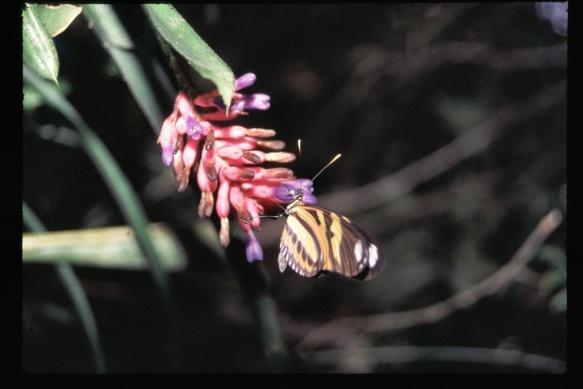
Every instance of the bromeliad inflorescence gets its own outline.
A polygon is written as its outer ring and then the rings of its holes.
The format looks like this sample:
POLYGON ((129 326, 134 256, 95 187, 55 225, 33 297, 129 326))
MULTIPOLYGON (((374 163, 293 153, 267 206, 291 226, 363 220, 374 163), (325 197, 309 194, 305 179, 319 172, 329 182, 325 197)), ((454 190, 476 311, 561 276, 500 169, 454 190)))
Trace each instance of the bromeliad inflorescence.
POLYGON ((248 128, 238 125, 218 125, 248 114, 246 110, 267 110, 270 106, 270 96, 259 93, 246 95, 238 92, 254 83, 257 77, 252 73, 247 73, 236 80, 232 102, 228 110, 216 90, 198 96, 191 100, 182 90, 176 97, 173 112, 164 120, 158 140, 162 150, 162 161, 167 166, 172 165, 178 185, 178 190, 183 191, 187 188, 191 177, 195 177, 201 196, 198 210, 200 217, 209 217, 215 208, 220 220, 220 243, 225 247, 230 243, 230 230, 229 217, 231 209, 235 210, 239 224, 247 236, 246 256, 249 262, 263 259, 262 249, 252 230, 260 226, 261 220, 259 216, 270 210, 279 208, 277 204, 289 202, 287 187, 302 185, 306 198, 313 203, 317 202, 308 179, 297 180, 292 170, 282 167, 266 168, 259 166, 265 162, 288 163, 295 160, 295 154, 283 151, 285 145, 284 141, 270 139, 277 133, 273 129, 248 128))

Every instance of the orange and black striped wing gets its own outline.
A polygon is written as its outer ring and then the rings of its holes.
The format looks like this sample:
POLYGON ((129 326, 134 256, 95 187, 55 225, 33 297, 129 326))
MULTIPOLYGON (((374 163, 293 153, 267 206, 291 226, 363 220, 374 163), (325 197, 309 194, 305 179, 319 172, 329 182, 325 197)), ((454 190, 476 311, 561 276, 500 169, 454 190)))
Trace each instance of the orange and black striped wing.
POLYGON ((281 273, 288 267, 301 275, 307 277, 314 277, 322 270, 323 262, 322 251, 319 243, 320 238, 315 218, 298 217, 296 212, 287 216, 287 220, 283 230, 280 242, 280 250, 278 260, 278 265, 281 273))
POLYGON ((368 280, 375 277, 383 269, 384 261, 378 247, 357 227, 347 218, 326 209, 310 205, 300 205, 295 208, 293 213, 288 216, 288 220, 282 237, 281 250, 292 254, 282 256, 280 250, 280 270, 286 269, 284 265, 289 266, 301 275, 309 277, 327 272, 332 272, 355 278, 368 280), (296 241, 295 245, 301 247, 306 252, 305 257, 313 260, 307 262, 314 265, 309 267, 309 272, 305 271, 306 267, 303 252, 301 257, 294 255, 295 251, 289 249, 290 239, 285 235, 294 237, 291 233, 295 233, 296 241))

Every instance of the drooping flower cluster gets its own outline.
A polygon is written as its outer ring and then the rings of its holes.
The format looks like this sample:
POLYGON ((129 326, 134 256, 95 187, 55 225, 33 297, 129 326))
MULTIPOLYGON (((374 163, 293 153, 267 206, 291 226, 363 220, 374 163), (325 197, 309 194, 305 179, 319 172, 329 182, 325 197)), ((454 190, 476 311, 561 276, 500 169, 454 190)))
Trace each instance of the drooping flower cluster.
POLYGON ((304 179, 296 179, 292 170, 280 167, 266 168, 258 166, 265 162, 288 163, 295 160, 295 154, 282 151, 286 145, 283 141, 269 139, 277 133, 272 129, 248 128, 238 125, 218 125, 247 114, 247 110, 267 110, 270 106, 270 96, 258 93, 246 95, 238 91, 252 85, 256 79, 254 73, 247 73, 236 80, 231 106, 227 108, 216 90, 196 97, 192 100, 182 91, 176 97, 173 112, 164 120, 158 140, 162 150, 162 161, 167 166, 172 165, 178 185, 178 191, 187 189, 191 176, 195 178, 202 195, 198 210, 200 217, 210 217, 214 208, 220 219, 220 242, 225 248, 230 242, 229 214, 234 209, 240 226, 247 235, 246 254, 249 262, 263 259, 262 249, 252 229, 260 226, 261 220, 259 216, 283 203, 290 202, 296 190, 303 190, 305 202, 315 203, 311 181, 304 179))

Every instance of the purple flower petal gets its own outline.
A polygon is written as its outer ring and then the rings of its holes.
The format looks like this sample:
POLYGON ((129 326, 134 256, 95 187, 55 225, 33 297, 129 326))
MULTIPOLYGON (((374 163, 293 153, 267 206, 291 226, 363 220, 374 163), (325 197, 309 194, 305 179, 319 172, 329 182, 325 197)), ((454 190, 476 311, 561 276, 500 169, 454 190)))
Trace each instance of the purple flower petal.
POLYGON ((256 93, 257 94, 245 95, 242 100, 245 102, 245 109, 266 110, 270 108, 270 96, 266 94, 256 93))
POLYGON ((316 204, 317 202, 317 197, 310 193, 304 193, 302 197, 302 199, 303 203, 308 204, 316 204))
POLYGON ((288 203, 292 201, 301 193, 302 197, 302 201, 307 204, 315 204, 317 201, 316 196, 313 195, 313 182, 308 179, 297 179, 293 180, 287 181, 281 185, 274 189, 272 196, 280 201, 288 203))
POLYGON ((234 102, 231 104, 230 111, 232 114, 237 114, 245 110, 245 104, 244 100, 240 100, 236 101, 232 101, 234 102))
POLYGON ((292 201, 293 201, 294 197, 293 188, 284 184, 281 185, 274 189, 272 196, 277 199, 283 202, 288 203, 292 201))
POLYGON ((172 147, 167 147, 169 148, 162 148, 162 161, 165 166, 169 166, 172 164, 174 155, 174 151, 172 147))
POLYGON ((201 135, 202 130, 202 126, 200 124, 194 117, 188 116, 186 119, 186 132, 189 137, 195 140, 199 139, 201 135))
POLYGON ((256 80, 256 75, 253 73, 247 73, 239 77, 235 82, 235 90, 237 91, 241 89, 243 89, 254 84, 256 80))
POLYGON ((299 190, 300 190, 305 193, 313 193, 313 183, 310 179, 300 178, 301 179, 289 180, 291 181, 286 181, 285 184, 294 189, 299 190))
POLYGON ((263 252, 261 246, 255 236, 251 229, 247 234, 246 252, 246 256, 249 263, 256 261, 263 261, 263 252))

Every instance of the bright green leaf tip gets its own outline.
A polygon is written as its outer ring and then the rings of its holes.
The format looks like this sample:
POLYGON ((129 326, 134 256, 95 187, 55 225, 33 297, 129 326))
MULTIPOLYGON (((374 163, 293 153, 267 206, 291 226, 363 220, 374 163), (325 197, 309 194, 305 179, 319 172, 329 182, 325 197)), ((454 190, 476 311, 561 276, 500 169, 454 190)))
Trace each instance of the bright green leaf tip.
POLYGON ((36 13, 36 6, 27 4, 22 13, 23 62, 29 66, 33 71, 42 77, 53 81, 58 84, 57 80, 59 68, 59 58, 52 38, 47 31, 42 22, 36 13))
POLYGON ((36 14, 49 34, 53 37, 57 36, 67 29, 67 28, 76 18, 80 14, 82 10, 80 6, 68 4, 52 5, 42 4, 34 5, 36 14))

